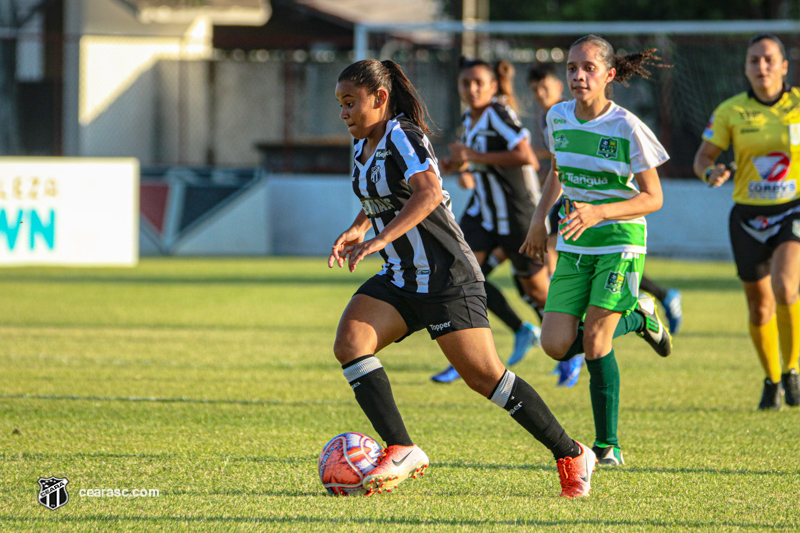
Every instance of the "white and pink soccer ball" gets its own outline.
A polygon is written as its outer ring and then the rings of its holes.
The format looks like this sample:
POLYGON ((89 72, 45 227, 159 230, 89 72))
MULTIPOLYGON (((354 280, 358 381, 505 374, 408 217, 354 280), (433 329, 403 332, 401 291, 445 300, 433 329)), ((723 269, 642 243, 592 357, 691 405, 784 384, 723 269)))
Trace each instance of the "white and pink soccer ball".
POLYGON ((319 476, 324 486, 331 495, 353 496, 364 495, 366 492, 362 485, 363 480, 377 465, 383 451, 381 445, 369 436, 355 432, 347 432, 334 437, 324 446, 319 458, 318 465, 319 476))

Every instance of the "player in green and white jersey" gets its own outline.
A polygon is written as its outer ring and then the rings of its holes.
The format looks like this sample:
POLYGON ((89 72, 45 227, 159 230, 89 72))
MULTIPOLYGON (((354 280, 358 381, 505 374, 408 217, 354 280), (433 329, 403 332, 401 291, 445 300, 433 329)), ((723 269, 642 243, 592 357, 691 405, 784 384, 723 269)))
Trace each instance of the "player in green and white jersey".
POLYGON ((565 202, 559 223, 558 260, 547 301, 542 326, 542 346, 547 354, 557 360, 564 360, 579 352, 585 352, 596 433, 594 449, 601 464, 614 465, 624 464, 617 434, 620 379, 612 343, 614 337, 631 332, 639 333, 662 356, 670 355, 671 345, 669 334, 655 313, 652 299, 639 299, 639 288, 646 251, 646 215, 660 209, 663 199, 660 182, 656 168, 668 159, 668 155, 649 128, 637 117, 609 99, 612 81, 623 82, 635 75, 648 77, 647 65, 656 64, 655 50, 646 50, 625 56, 615 55, 612 46, 600 37, 590 35, 577 40, 570 48, 567 66, 567 81, 574 100, 554 105, 547 116, 552 165, 544 186, 542 197, 521 250, 536 258, 544 258, 547 234, 545 222, 549 210, 563 191, 565 202))

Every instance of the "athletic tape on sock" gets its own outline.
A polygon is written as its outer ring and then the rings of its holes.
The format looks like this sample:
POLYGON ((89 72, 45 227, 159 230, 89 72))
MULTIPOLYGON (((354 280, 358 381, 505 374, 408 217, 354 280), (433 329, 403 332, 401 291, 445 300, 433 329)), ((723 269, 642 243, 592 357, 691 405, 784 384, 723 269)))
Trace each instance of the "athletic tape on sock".
POLYGON ((347 380, 349 384, 371 372, 383 368, 381 362, 375 357, 369 357, 353 365, 348 367, 343 370, 344 376, 347 380))
POLYGON ((516 377, 514 373, 508 370, 507 369, 503 377, 500 381, 490 399, 495 404, 504 409, 506 405, 513 389, 514 384, 516 377))

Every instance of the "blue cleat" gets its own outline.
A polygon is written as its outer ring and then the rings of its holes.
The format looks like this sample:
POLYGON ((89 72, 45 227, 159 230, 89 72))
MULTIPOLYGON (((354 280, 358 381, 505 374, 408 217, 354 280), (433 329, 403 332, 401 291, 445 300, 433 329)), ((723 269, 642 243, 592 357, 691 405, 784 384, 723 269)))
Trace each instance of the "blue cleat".
POLYGON ((579 354, 566 361, 562 361, 558 363, 559 378, 556 386, 570 388, 577 384, 581 371, 581 369, 585 361, 585 354, 579 354))
POLYGON ((460 378, 460 376, 454 367, 451 365, 442 371, 438 373, 431 376, 431 380, 438 383, 450 383, 460 378))
POLYGON ((667 318, 669 329, 671 334, 677 334, 681 327, 683 321, 682 306, 682 299, 681 292, 676 289, 668 289, 666 292, 666 296, 662 303, 667 318))
POLYGON ((541 328, 525 321, 520 329, 515 333, 514 348, 512 353, 507 362, 507 366, 511 366, 516 364, 522 360, 530 349, 541 344, 541 328))

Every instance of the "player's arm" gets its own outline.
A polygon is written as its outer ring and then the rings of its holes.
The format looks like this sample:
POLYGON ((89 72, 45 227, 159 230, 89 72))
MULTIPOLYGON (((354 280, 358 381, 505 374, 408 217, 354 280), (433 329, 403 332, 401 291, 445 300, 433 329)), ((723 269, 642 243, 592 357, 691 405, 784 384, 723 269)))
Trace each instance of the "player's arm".
POLYGON ((397 215, 376 237, 349 247, 345 247, 341 255, 349 257, 348 263, 350 271, 354 271, 357 264, 368 255, 379 251, 398 238, 406 233, 421 222, 443 202, 443 193, 437 174, 429 167, 425 171, 417 173, 411 176, 408 181, 413 191, 409 199, 397 215))
POLYGON ((572 208, 569 213, 559 224, 564 226, 558 232, 566 239, 577 240, 585 230, 604 220, 627 220, 634 219, 644 216, 660 209, 663 204, 663 195, 659 177, 656 167, 634 174, 640 191, 635 197, 623 201, 603 204, 591 204, 583 202, 572 202, 572 208))
POLYGON ((363 241, 364 236, 371 226, 371 222, 362 208, 349 228, 339 235, 332 247, 332 251, 329 257, 328 264, 329 268, 333 267, 335 262, 339 267, 343 267, 344 257, 342 253, 346 247, 355 245, 363 241))
POLYGON ((454 160, 491 166, 514 167, 526 165, 532 165, 537 171, 540 167, 539 162, 527 138, 523 138, 510 150, 501 151, 483 152, 476 151, 461 142, 453 143, 449 146, 451 154, 454 160))
POLYGON ((558 179, 556 158, 553 153, 550 169, 545 180, 542 190, 542 195, 532 218, 525 242, 520 248, 520 253, 524 253, 533 258, 537 258, 543 262, 546 251, 547 231, 545 222, 550 210, 562 193, 561 184, 558 179))
POLYGON ((538 160, 545 160, 550 158, 550 153, 548 149, 546 148, 541 148, 535 147, 537 148, 533 148, 534 153, 538 160))
POLYGON ((706 182, 713 187, 717 187, 721 185, 730 178, 731 172, 725 165, 721 163, 717 164, 716 161, 723 149, 707 140, 703 140, 695 156, 693 164, 693 170, 697 177, 706 182))
POLYGON ((470 172, 463 171, 459 174, 458 181, 458 186, 463 189, 468 190, 473 190, 476 185, 476 180, 474 174, 470 172))

